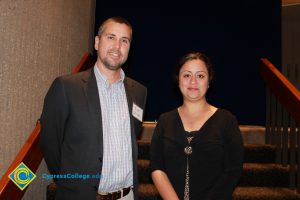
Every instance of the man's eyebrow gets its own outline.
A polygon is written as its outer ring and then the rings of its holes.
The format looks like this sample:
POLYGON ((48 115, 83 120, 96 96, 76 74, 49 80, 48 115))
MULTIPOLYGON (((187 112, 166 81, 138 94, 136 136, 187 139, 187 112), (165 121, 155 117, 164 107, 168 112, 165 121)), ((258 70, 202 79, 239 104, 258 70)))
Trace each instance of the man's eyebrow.
POLYGON ((131 42, 131 39, 125 36, 121 38, 126 39, 130 42, 131 42))
POLYGON ((115 34, 111 33, 106 33, 103 35, 108 36, 106 35, 117 36, 115 34))

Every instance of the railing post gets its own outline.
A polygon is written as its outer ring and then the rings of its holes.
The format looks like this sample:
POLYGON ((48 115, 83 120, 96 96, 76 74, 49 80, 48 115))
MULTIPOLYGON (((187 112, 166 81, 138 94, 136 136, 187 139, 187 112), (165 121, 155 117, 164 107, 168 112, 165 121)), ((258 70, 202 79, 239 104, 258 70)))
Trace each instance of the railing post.
POLYGON ((292 118, 291 117, 290 124, 290 128, 289 132, 290 136, 290 187, 295 188, 296 186, 296 141, 296 132, 295 134, 296 125, 295 120, 292 118))
POLYGON ((267 144, 271 144, 271 93, 269 88, 267 86, 266 91, 266 127, 265 132, 266 130, 265 135, 265 143, 267 144))
POLYGON ((297 191, 300 192, 300 169, 299 165, 300 161, 300 135, 299 123, 296 122, 296 130, 295 128, 297 139, 297 150, 296 148, 297 156, 297 167, 298 165, 297 170, 297 191))
POLYGON ((277 160, 278 158, 277 163, 279 163, 283 164, 283 161, 282 156, 283 158, 282 151, 283 147, 282 136, 282 107, 279 101, 277 99, 276 101, 276 134, 276 143, 278 147, 277 150, 277 155, 278 153, 277 160))
POLYGON ((283 122, 282 127, 283 143, 283 149, 282 154, 283 152, 283 158, 282 162, 284 166, 287 166, 288 162, 289 150, 289 144, 288 146, 289 138, 288 125, 289 117, 288 113, 285 108, 284 110, 283 108, 283 122))

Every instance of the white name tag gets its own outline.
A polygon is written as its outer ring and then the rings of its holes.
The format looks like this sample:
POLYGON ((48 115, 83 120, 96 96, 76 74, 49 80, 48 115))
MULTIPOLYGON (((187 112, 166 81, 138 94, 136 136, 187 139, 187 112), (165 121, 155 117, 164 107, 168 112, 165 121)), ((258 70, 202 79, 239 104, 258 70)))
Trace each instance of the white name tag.
POLYGON ((132 115, 141 122, 142 122, 143 118, 143 109, 142 109, 137 105, 134 103, 133 104, 132 115))

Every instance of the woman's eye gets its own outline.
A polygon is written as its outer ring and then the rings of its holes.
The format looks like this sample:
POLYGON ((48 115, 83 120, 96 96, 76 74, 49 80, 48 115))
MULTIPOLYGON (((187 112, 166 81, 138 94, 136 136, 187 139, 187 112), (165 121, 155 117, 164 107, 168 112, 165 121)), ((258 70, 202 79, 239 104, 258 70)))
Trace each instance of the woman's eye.
POLYGON ((200 79, 203 79, 205 76, 202 74, 200 74, 196 76, 200 79))
POLYGON ((184 74, 183 77, 185 78, 189 78, 190 76, 190 74, 184 74))

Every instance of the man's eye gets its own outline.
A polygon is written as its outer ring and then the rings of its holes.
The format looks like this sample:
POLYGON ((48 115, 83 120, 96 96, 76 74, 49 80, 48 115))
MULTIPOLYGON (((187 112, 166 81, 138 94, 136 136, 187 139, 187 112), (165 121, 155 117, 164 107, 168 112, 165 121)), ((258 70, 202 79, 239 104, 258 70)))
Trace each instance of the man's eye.
POLYGON ((129 44, 129 41, 127 39, 123 39, 122 42, 126 44, 129 44))
POLYGON ((108 39, 113 39, 113 36, 107 36, 108 39))

